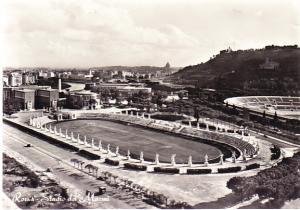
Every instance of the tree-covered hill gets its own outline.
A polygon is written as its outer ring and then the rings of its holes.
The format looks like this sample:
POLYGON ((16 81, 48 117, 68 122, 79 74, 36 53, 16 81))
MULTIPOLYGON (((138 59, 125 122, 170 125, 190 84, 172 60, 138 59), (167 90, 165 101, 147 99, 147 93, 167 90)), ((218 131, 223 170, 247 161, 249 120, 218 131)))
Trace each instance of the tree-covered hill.
POLYGON ((207 62, 192 66, 188 66, 177 72, 169 78, 174 82, 185 84, 194 84, 199 87, 206 87, 220 89, 241 89, 247 91, 255 91, 259 93, 266 94, 272 90, 279 90, 276 94, 293 95, 298 95, 300 87, 300 49, 297 45, 280 47, 271 45, 261 49, 239 50, 235 51, 229 50, 222 50, 219 54, 214 56, 207 62), (264 66, 263 66, 266 62, 268 63, 264 66))

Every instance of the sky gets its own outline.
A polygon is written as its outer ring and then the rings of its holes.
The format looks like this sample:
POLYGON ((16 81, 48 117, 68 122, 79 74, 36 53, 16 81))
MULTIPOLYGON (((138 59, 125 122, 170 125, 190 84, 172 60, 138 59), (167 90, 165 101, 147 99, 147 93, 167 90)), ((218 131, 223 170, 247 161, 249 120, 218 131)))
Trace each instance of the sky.
POLYGON ((122 65, 127 66, 149 65, 156 66, 164 66, 168 61, 172 66, 181 67, 198 64, 206 61, 221 50, 231 47, 233 50, 255 48, 262 48, 266 45, 281 45, 300 44, 300 1, 296 0, 196 0, 4 0, 1 6, 1 62, 3 66, 16 67, 59 67, 68 68, 122 65))

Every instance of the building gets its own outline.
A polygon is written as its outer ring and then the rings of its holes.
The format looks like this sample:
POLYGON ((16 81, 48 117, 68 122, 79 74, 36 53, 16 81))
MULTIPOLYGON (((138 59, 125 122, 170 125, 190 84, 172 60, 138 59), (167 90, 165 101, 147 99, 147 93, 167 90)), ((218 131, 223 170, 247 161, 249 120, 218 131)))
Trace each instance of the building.
POLYGON ((84 90, 82 91, 78 91, 70 93, 70 94, 67 101, 70 108, 81 109, 99 109, 100 107, 100 95, 96 93, 89 91, 84 90))
POLYGON ((267 57, 265 60, 265 63, 259 65, 260 69, 269 70, 275 70, 279 68, 279 64, 278 62, 270 61, 269 57, 268 59, 267 57))
POLYGON ((123 87, 118 90, 122 95, 123 96, 133 96, 131 95, 142 93, 151 95, 152 88, 142 87, 126 86, 124 87, 123 87))
POLYGON ((24 110, 30 110, 34 109, 35 101, 35 90, 29 89, 22 89, 20 90, 15 90, 14 96, 15 100, 15 102, 19 104, 21 109, 24 110))
POLYGON ((54 72, 50 71, 48 72, 47 73, 47 78, 51 78, 56 76, 54 72))
POLYGON ((28 72, 24 72, 22 75, 22 84, 24 85, 35 84, 36 80, 36 78, 35 74, 28 72))
POLYGON ((180 98, 178 94, 176 94, 170 93, 172 94, 165 96, 167 97, 162 100, 165 102, 174 102, 178 100, 180 100, 180 98))
POLYGON ((36 92, 36 108, 40 109, 44 108, 48 108, 52 107, 53 108, 57 108, 57 104, 59 97, 59 91, 56 89, 38 89, 36 92))
POLYGON ((21 74, 17 72, 13 72, 9 74, 8 77, 8 85, 14 87, 22 85, 22 74, 21 74))
POLYGON ((2 80, 3 82, 3 86, 8 86, 9 84, 9 79, 7 75, 3 75, 2 80))

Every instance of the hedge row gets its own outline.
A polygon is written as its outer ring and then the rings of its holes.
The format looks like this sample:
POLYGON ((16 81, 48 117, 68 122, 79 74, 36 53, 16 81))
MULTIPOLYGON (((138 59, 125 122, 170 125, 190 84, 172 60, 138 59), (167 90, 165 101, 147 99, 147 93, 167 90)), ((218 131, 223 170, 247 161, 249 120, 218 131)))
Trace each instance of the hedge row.
POLYGON ((175 174, 179 173, 179 169, 177 168, 168 168, 154 167, 154 172, 165 173, 171 173, 175 174))
POLYGON ((187 169, 187 174, 208 174, 212 172, 212 170, 210 169, 187 169))
POLYGON ((147 166, 143 165, 134 164, 130 163, 125 163, 124 166, 125 168, 135 170, 146 171, 147 170, 147 166))
POLYGON ((257 169, 255 168, 260 168, 260 164, 256 163, 248 165, 246 165, 246 170, 257 169))
POLYGON ((225 168, 218 168, 218 173, 228 173, 241 171, 241 167, 239 166, 235 167, 231 167, 225 168))
POLYGON ((114 160, 107 158, 105 159, 105 163, 110 164, 108 165, 118 166, 119 165, 119 161, 118 160, 114 160))

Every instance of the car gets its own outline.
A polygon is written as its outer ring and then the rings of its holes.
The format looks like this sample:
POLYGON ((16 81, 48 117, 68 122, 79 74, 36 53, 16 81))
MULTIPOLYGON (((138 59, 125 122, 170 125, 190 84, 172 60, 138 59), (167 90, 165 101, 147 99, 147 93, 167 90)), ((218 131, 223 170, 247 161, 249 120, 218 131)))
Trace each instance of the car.
POLYGON ((30 144, 28 144, 23 147, 32 147, 32 145, 30 144))

